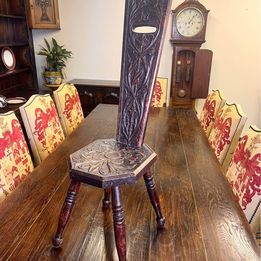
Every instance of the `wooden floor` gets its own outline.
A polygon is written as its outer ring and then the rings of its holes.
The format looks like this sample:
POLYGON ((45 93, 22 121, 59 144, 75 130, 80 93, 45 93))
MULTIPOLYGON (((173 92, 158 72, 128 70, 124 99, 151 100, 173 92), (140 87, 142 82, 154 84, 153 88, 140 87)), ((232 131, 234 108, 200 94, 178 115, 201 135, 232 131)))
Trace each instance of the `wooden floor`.
MULTIPOLYGON (((256 247, 247 223, 224 178, 220 173, 220 169, 213 153, 208 153, 207 142, 192 111, 154 110, 151 115, 145 141, 158 153, 158 159, 153 169, 163 212, 166 218, 166 225, 164 230, 160 231, 156 229, 155 215, 151 206, 144 183, 142 178, 137 184, 122 186, 127 240, 127 260, 137 261, 142 260, 189 260, 193 261, 214 260, 258 260, 256 247)), ((68 174, 63 174, 67 168, 64 164, 66 158, 61 158, 56 164, 43 166, 49 174, 41 179, 42 185, 47 187, 36 186, 40 193, 33 192, 31 197, 39 197, 42 205, 36 205, 33 198, 21 200, 20 206, 29 210, 27 215, 24 210, 20 217, 19 205, 13 204, 16 211, 4 213, 7 206, 0 208, 1 227, 0 232, 0 260, 98 260, 118 260, 115 245, 111 209, 102 212, 102 201, 103 191, 94 187, 82 185, 70 220, 65 231, 63 244, 61 249, 53 249, 51 243, 57 224, 59 212, 63 202, 69 182, 68 174), (8 234, 8 230, 3 228, 12 222, 12 217, 15 221, 9 229, 12 237, 8 234), (28 226, 26 231, 22 233, 17 226, 28 226), (45 198, 39 195, 46 189, 47 193, 45 198), (21 224, 21 219, 25 220, 26 224, 21 224), (52 181, 45 184, 45 179, 52 181), (5 216, 10 219, 4 221, 5 216), (31 202, 29 207, 26 202, 31 202)), ((106 107, 102 105, 85 122, 87 135, 93 133, 92 139, 96 138, 113 137, 115 130, 114 126, 117 113, 117 108, 113 106, 106 107), (98 114, 105 109, 107 117, 98 114)), ((25 188, 21 188, 13 198, 18 200, 19 196, 25 188)), ((74 135, 80 137, 84 134, 82 130, 74 135)), ((62 150, 68 149, 69 154, 70 148, 65 146, 62 150)), ((72 137, 71 141, 73 145, 75 137, 72 137)), ((61 155, 59 151, 53 157, 61 155)), ((36 178, 40 174, 36 171, 36 178)))

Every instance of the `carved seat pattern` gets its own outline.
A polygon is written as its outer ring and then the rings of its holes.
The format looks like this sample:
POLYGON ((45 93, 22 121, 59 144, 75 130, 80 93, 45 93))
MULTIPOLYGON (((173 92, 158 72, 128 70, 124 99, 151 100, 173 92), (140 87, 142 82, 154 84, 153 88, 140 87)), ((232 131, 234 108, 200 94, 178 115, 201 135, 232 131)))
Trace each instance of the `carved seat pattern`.
POLYGON ((141 148, 135 149, 118 148, 118 147, 115 139, 105 139, 101 140, 97 140, 74 153, 70 156, 71 166, 71 177, 77 177, 78 172, 81 172, 82 176, 86 177, 86 182, 90 179, 97 179, 97 186, 105 188, 111 186, 115 178, 121 178, 120 183, 131 183, 135 182, 137 178, 136 176, 142 172, 142 168, 146 168, 154 162, 156 158, 156 153, 151 150, 147 145, 143 145, 141 148))

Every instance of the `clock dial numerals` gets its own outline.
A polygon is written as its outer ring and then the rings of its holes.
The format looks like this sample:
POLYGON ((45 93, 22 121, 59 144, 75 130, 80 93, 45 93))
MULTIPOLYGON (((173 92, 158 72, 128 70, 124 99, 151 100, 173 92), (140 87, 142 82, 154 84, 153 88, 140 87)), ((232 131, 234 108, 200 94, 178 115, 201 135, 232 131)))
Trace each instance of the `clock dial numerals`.
POLYGON ((187 37, 191 37, 196 35, 197 34, 202 30, 204 23, 204 19, 202 14, 198 9, 194 8, 185 8, 179 12, 176 19, 177 27, 178 32, 183 36, 187 37))

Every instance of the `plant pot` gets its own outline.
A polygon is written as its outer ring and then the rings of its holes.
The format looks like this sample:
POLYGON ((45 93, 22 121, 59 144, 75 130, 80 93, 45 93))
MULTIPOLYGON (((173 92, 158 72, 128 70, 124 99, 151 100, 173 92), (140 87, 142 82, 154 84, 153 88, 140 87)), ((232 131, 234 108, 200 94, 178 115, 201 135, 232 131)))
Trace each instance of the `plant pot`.
POLYGON ((44 80, 45 78, 45 83, 47 86, 50 85, 56 85, 56 86, 61 84, 62 82, 62 76, 60 72, 53 72, 45 71, 43 74, 44 80))

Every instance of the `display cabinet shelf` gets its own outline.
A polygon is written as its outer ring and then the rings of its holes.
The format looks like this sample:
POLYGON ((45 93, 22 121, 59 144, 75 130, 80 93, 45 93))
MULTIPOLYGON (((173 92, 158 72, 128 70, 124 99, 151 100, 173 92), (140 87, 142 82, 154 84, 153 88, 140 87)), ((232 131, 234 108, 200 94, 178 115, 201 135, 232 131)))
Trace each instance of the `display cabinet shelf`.
POLYGON ((29 71, 32 69, 29 67, 25 68, 23 68, 12 70, 13 71, 0 72, 0 78, 4 77, 8 77, 12 75, 27 71, 29 71))
POLYGON ((0 18, 4 18, 15 19, 24 19, 27 17, 20 15, 12 15, 4 14, 0 14, 0 18))
POLYGON ((38 91, 33 44, 32 37, 32 33, 28 25, 27 8, 28 0, 0 0, 0 54, 4 48, 9 47, 14 55, 15 59, 15 68, 12 70, 8 70, 2 59, 0 59, 0 95, 3 95, 7 97, 23 96, 27 93, 37 93, 38 91))
POLYGON ((20 43, 16 42, 15 43, 13 42, 14 43, 9 42, 9 43, 0 44, 0 48, 6 47, 6 46, 10 47, 21 46, 27 46, 28 44, 28 42, 18 42, 20 43))

